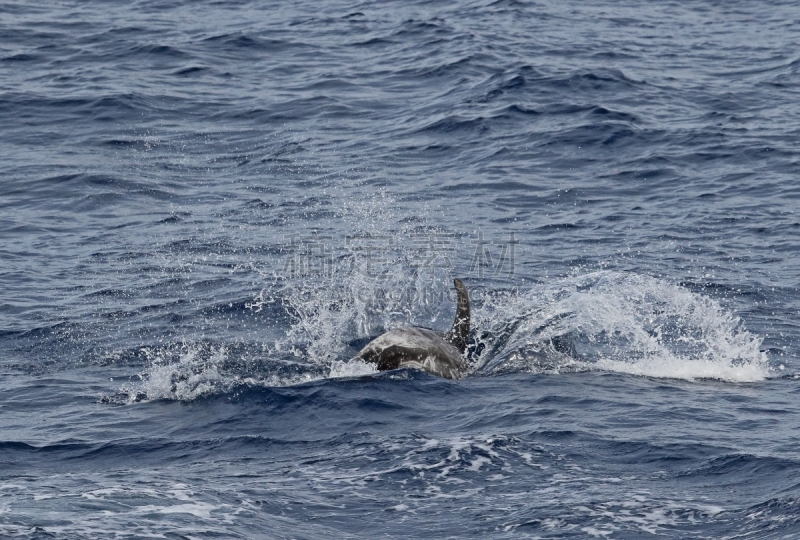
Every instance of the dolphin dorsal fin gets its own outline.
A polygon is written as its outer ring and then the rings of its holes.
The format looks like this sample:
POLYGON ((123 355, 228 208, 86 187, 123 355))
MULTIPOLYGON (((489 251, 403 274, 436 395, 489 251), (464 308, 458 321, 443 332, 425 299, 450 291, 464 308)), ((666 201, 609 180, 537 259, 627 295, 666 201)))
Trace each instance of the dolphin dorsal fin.
POLYGON ((445 335, 445 339, 452 344, 463 354, 466 349, 467 339, 470 328, 470 306, 468 294, 466 287, 460 279, 454 279, 454 284, 457 294, 457 300, 456 313, 453 325, 449 332, 445 335))

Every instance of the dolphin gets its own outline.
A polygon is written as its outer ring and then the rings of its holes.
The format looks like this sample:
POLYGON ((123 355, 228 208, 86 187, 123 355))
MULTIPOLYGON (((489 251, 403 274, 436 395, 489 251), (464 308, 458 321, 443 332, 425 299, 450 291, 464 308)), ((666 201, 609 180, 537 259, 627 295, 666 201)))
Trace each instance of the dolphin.
POLYGON ((452 328, 445 334, 421 327, 410 327, 391 330, 377 337, 365 346, 356 357, 368 363, 376 364, 379 371, 385 371, 405 367, 419 369, 444 378, 453 379, 461 378, 466 374, 468 366, 462 355, 465 351, 470 327, 470 304, 467 290, 461 279, 454 279, 454 285, 457 292, 456 314, 452 328))

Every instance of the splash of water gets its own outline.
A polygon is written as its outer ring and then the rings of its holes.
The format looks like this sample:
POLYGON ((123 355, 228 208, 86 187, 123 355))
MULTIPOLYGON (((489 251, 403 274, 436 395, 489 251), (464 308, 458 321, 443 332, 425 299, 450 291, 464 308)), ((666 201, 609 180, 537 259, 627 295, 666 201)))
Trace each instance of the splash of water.
POLYGON ((689 380, 708 378, 737 382, 759 381, 769 376, 771 372, 767 356, 759 349, 763 340, 744 329, 740 319, 726 310, 715 300, 652 277, 614 272, 599 272, 567 278, 554 285, 538 287, 516 297, 503 296, 484 304, 478 311, 477 325, 489 325, 482 338, 488 354, 478 372, 490 374, 510 371, 555 372, 597 369, 655 377, 679 378, 689 380))
POLYGON ((152 348, 144 348, 140 352, 148 358, 148 368, 139 376, 140 381, 127 384, 121 387, 116 396, 105 398, 109 401, 131 403, 146 400, 171 400, 190 401, 206 396, 229 392, 244 387, 268 387, 287 386, 309 382, 328 377, 328 371, 324 369, 311 369, 290 361, 278 359, 264 359, 259 348, 242 346, 218 345, 205 341, 174 344, 152 348))
MULTIPOLYGON (((268 284, 246 306, 256 312, 266 306, 288 313, 270 341, 260 344, 260 351, 231 350, 231 346, 182 345, 180 350, 155 355, 139 389, 125 389, 130 395, 156 399, 191 399, 244 385, 283 386, 324 378, 351 377, 374 373, 374 368, 352 359, 369 338, 399 326, 423 326, 446 331, 455 305, 450 276, 444 269, 424 273, 419 265, 419 246, 412 241, 426 234, 447 234, 421 220, 408 221, 395 214, 398 202, 389 194, 379 193, 370 198, 340 201, 339 218, 365 250, 379 243, 381 257, 377 260, 345 251, 333 252, 314 273, 300 266, 295 273, 264 275, 268 284)), ((495 290, 471 286, 473 332, 468 357, 473 374, 488 376, 511 372, 560 373, 598 369, 647 376, 693 380, 707 378, 740 382, 764 380, 771 372, 767 357, 760 350, 762 339, 744 330, 740 320, 714 300, 652 277, 625 273, 597 272, 571 276, 524 290, 495 290)))
MULTIPOLYGON (((653 377, 751 382, 768 378, 772 371, 766 354, 760 350, 762 339, 744 329, 739 318, 727 311, 717 301, 655 278, 634 274, 599 272, 561 279, 558 283, 537 286, 522 292, 473 290, 473 338, 469 357, 474 375, 491 376, 512 372, 549 373, 553 374, 591 370, 602 370, 653 377)), ((382 305, 347 293, 367 282, 358 277, 352 280, 329 281, 323 286, 301 280, 281 289, 286 309, 293 310, 293 321, 282 343, 265 346, 261 353, 205 343, 182 345, 180 351, 166 350, 147 352, 153 358, 140 386, 123 389, 130 402, 144 398, 190 400, 244 386, 288 386, 326 378, 357 377, 375 373, 375 367, 352 358, 369 333, 396 325, 418 325, 420 320, 435 321, 453 310, 454 301, 442 295, 440 303, 406 302, 388 297, 382 305), (329 288, 338 287, 342 297, 331 296, 329 288)))
POLYGON ((189 400, 219 392, 226 392, 243 385, 282 386, 307 382, 322 378, 355 377, 375 372, 374 367, 352 359, 359 347, 352 344, 391 328, 407 325, 436 326, 442 310, 450 310, 456 301, 449 285, 450 279, 442 270, 422 273, 419 266, 420 246, 412 244, 414 239, 442 232, 417 219, 412 223, 395 215, 397 201, 388 194, 378 193, 368 199, 340 201, 340 219, 345 222, 355 245, 350 252, 332 252, 314 268, 300 258, 290 272, 264 272, 257 269, 267 284, 245 307, 255 312, 267 309, 284 309, 290 322, 279 336, 261 344, 260 351, 242 351, 240 347, 211 346, 201 343, 179 344, 153 353, 139 386, 120 389, 129 399, 174 399, 189 400), (362 249, 380 247, 380 259, 359 256, 362 249))
POLYGON ((430 235, 444 234, 442 230, 428 226, 421 219, 412 224, 395 215, 399 203, 391 196, 382 192, 368 199, 343 201, 342 219, 351 233, 348 238, 351 250, 332 255, 327 268, 320 267, 311 275, 300 274, 286 280, 273 294, 278 296, 292 318, 292 324, 286 332, 286 339, 274 344, 278 348, 290 350, 298 354, 298 361, 330 366, 355 352, 348 346, 352 341, 372 336, 392 328, 409 325, 436 326, 444 308, 455 302, 450 287, 451 279, 446 270, 420 266, 420 246, 413 243, 430 235), (368 252, 375 248, 379 254, 376 258, 368 252))

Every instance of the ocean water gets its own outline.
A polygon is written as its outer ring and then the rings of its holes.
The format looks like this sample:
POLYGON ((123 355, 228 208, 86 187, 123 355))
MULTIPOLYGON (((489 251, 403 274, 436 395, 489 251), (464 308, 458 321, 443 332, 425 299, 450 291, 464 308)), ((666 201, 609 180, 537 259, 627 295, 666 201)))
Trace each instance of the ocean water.
POLYGON ((796 2, 752 2, 356 1, 300 2, 112 0, 47 2, 0 1, 0 537, 5 538, 797 538, 800 534, 800 11, 796 2), (413 324, 445 331, 454 314, 453 277, 465 280, 474 305, 467 377, 451 382, 412 369, 383 372, 351 359, 364 344, 387 329, 413 324))

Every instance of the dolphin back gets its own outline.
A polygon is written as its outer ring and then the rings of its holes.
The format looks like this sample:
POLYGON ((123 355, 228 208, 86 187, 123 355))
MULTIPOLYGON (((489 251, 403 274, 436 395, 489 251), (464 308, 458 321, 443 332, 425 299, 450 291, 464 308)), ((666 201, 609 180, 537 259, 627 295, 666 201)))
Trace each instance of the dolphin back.
POLYGON ((454 284, 457 294, 457 298, 456 313, 453 325, 449 332, 445 336, 445 340, 449 342, 453 345, 463 354, 466 349, 467 339, 470 328, 470 304, 467 290, 461 279, 454 279, 454 284))

